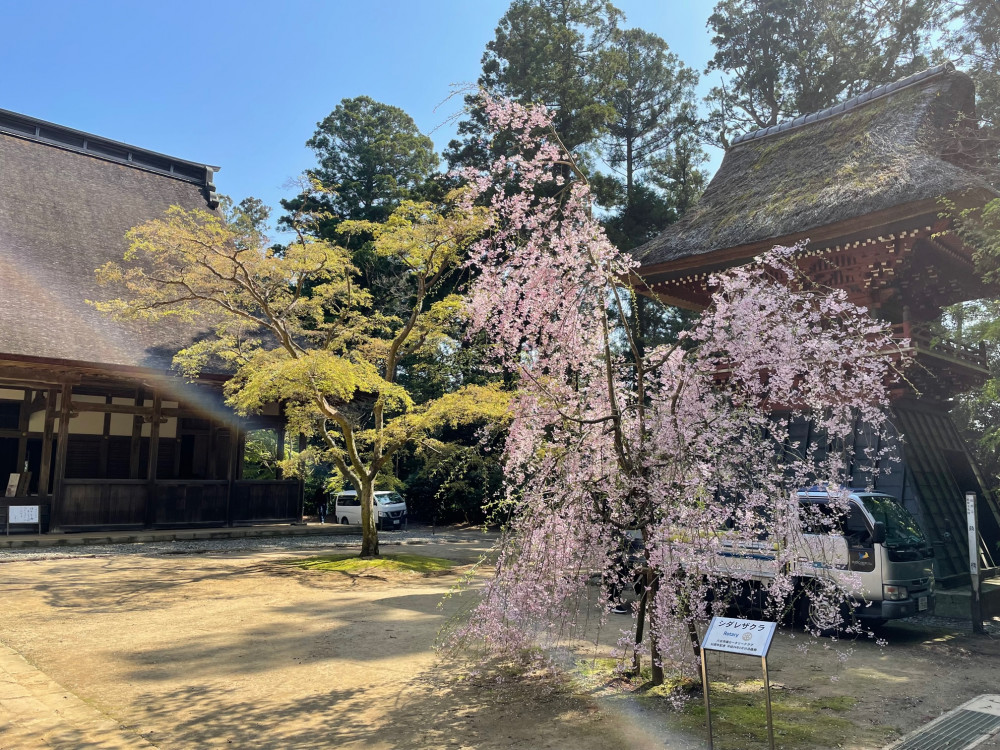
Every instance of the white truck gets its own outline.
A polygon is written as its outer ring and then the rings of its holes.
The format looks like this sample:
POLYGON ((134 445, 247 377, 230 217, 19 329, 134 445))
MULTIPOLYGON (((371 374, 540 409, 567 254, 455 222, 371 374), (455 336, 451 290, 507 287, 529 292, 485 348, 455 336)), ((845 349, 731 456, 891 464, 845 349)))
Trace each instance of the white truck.
MULTIPOLYGON (((811 608, 807 591, 817 578, 835 581, 858 604, 854 614, 861 620, 874 624, 934 610, 933 550, 912 515, 890 495, 850 487, 837 494, 842 498, 846 495, 847 511, 835 528, 818 524, 787 535, 784 539, 755 542, 723 542, 719 571, 724 575, 727 570, 737 579, 764 585, 778 573, 782 565, 795 579, 797 587, 804 595, 797 599, 798 615, 812 626, 825 629, 829 626, 811 608)), ((805 507, 803 516, 817 518, 825 514, 834 515, 830 493, 817 487, 797 492, 794 496, 805 507)))

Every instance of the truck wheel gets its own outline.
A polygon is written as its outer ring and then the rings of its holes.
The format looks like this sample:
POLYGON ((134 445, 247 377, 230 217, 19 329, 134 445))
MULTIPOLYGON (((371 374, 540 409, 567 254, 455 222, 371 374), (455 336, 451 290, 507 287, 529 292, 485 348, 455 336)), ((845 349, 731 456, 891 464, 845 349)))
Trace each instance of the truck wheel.
POLYGON ((343 517, 341 520, 341 524, 344 525, 348 525, 349 522, 347 517, 343 517))
POLYGON ((836 613, 831 613, 828 607, 818 607, 810 593, 807 587, 800 595, 798 610, 798 624, 812 632, 824 637, 834 635, 841 630, 847 624, 841 607, 836 613))

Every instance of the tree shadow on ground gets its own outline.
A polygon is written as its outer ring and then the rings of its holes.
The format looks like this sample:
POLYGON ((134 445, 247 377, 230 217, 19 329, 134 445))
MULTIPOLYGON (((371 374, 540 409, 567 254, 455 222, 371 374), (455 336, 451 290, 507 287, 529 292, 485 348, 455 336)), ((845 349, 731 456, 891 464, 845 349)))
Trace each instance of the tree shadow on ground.
POLYGON ((11 569, 5 583, 5 591, 13 596, 20 592, 34 591, 42 594, 48 606, 58 609, 67 609, 89 614, 120 613, 136 610, 147 610, 170 606, 184 597, 183 589, 194 584, 213 581, 221 582, 246 575, 248 570, 234 567, 220 568, 216 561, 201 558, 185 561, 184 567, 164 576, 151 575, 149 565, 140 558, 131 556, 127 558, 113 558, 103 561, 96 574, 91 566, 72 565, 73 561, 51 568, 43 580, 34 575, 22 579, 11 569))
POLYGON ((164 693, 150 693, 140 696, 141 725, 155 728, 152 734, 142 734, 163 748, 231 745, 236 747, 315 748, 378 748, 409 750, 448 748, 598 748, 620 746, 621 739, 599 714, 595 702, 575 694, 547 677, 498 680, 495 676, 468 679, 454 664, 447 663, 413 676, 390 691, 373 694, 363 687, 330 690, 318 685, 310 696, 291 701, 265 695, 248 701, 227 689, 191 686, 164 693))
POLYGON ((448 615, 439 605, 441 592, 388 597, 364 602, 330 600, 268 607, 269 621, 263 624, 249 615, 245 625, 230 621, 214 630, 207 626, 189 638, 162 646, 137 648, 118 657, 133 667, 127 677, 133 681, 174 680, 202 676, 207 677, 261 673, 295 666, 340 660, 365 663, 385 662, 408 657, 429 650, 428 633, 433 633, 444 623, 448 615), (416 613, 402 619, 398 616, 400 611, 416 613))

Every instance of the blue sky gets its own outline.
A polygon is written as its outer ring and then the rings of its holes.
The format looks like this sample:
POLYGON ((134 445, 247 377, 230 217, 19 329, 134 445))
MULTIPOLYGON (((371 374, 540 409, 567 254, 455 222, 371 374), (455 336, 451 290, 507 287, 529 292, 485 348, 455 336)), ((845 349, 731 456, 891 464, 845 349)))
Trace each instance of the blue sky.
MULTIPOLYGON (((441 151, 455 131, 449 120, 461 107, 460 97, 447 100, 455 85, 473 83, 479 74, 481 54, 509 0, 410 0, 245 2, 132 2, 51 0, 45 3, 0 3, 0 26, 7 30, 0 52, 0 107, 182 158, 222 166, 215 180, 220 191, 238 198, 253 194, 273 206, 295 191, 288 183, 315 161, 305 144, 317 123, 343 99, 364 94, 406 110, 441 151)), ((672 3, 661 0, 621 0, 616 3, 627 15, 626 26, 639 26, 662 36, 685 63, 701 71, 713 52, 705 23, 715 0, 672 3)))

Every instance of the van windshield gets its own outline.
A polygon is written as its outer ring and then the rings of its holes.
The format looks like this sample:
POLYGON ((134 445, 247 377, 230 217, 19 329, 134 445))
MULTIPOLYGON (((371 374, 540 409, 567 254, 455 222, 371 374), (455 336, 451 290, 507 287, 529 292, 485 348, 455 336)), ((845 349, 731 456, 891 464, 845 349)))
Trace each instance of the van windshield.
POLYGON ((904 508, 890 497, 877 495, 859 495, 860 499, 876 521, 884 523, 886 530, 886 546, 902 548, 921 548, 929 545, 913 516, 904 508))
POLYGON ((395 492, 377 492, 375 495, 375 503, 382 505, 386 505, 397 504, 405 502, 401 495, 395 492))

